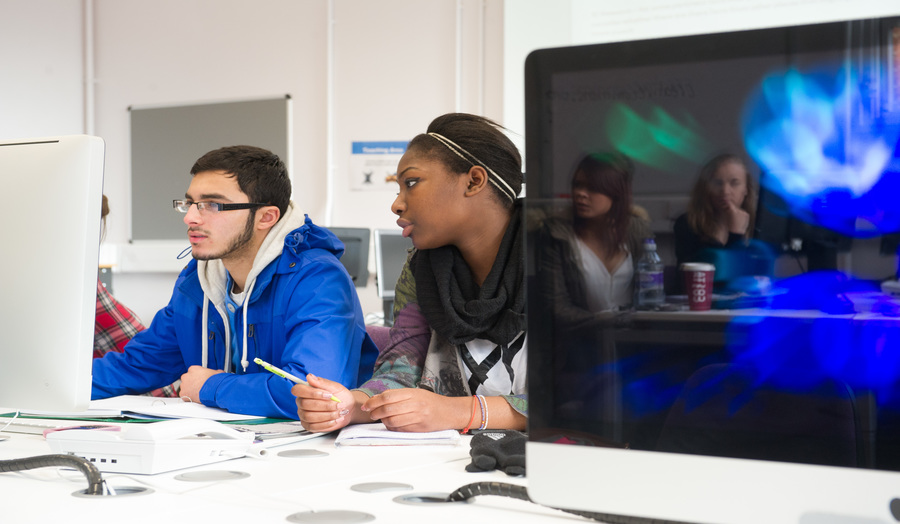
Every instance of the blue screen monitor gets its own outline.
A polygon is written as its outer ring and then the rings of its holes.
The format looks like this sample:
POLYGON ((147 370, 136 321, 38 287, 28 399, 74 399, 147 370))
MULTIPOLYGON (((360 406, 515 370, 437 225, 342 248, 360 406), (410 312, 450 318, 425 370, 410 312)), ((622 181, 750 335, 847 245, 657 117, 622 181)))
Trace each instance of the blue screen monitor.
POLYGON ((765 284, 733 297, 714 297, 711 311, 691 312, 674 303, 664 311, 590 311, 577 307, 578 264, 553 264, 557 242, 541 228, 541 218, 568 210, 574 166, 587 154, 616 151, 629 157, 634 163, 634 196, 656 223, 670 223, 679 212, 667 206, 685 201, 702 164, 717 154, 732 153, 748 159, 754 174, 763 173, 767 190, 786 200, 786 216, 845 237, 898 231, 900 181, 900 7, 896 17, 539 50, 528 56, 525 69, 528 250, 527 272, 529 369, 528 492, 537 502, 551 506, 679 522, 732 524, 900 522, 900 303, 870 282, 855 277, 851 267, 751 281, 765 284))
POLYGON ((5 254, 0 259, 0 273, 5 274, 4 294, 6 298, 0 305, 0 361, 0 406, 17 410, 82 411, 88 408, 91 391, 91 374, 101 220, 102 181, 104 162, 104 143, 101 138, 77 135, 23 140, 0 141, 0 182, 4 189, 4 202, 0 207, 0 221, 5 224, 0 233, 5 254))

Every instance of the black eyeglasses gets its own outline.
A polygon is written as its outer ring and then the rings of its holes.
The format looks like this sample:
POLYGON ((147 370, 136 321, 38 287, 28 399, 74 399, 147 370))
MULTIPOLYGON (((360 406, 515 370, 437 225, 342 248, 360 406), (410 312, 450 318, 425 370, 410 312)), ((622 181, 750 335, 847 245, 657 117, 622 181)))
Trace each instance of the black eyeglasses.
POLYGON ((223 211, 249 209, 269 205, 262 203, 229 203, 207 202, 195 202, 187 200, 173 200, 173 208, 182 213, 187 213, 192 205, 196 205, 199 212, 204 213, 215 213, 223 211))

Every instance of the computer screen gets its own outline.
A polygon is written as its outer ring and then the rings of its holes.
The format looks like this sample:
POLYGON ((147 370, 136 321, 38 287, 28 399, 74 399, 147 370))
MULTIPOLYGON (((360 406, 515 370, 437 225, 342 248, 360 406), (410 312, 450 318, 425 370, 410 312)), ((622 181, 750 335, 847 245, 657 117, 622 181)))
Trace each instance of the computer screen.
MULTIPOLYGON (((753 237, 771 246, 776 253, 784 253, 798 258, 802 256, 806 258, 806 265, 804 269, 808 271, 838 269, 837 255, 851 250, 853 237, 830 228, 812 224, 794 215, 791 211, 790 202, 767 187, 765 173, 761 179, 760 189, 756 209, 756 218, 754 226, 753 237)), ((856 227, 854 223, 845 225, 844 230, 849 231, 856 227)))
POLYGON ((374 234, 376 269, 376 282, 378 295, 383 299, 384 324, 390 326, 393 322, 393 308, 394 290, 410 251, 413 247, 411 239, 404 237, 400 229, 375 229, 374 234))
POLYGON ((375 245, 376 269, 377 288, 379 297, 386 299, 393 298, 396 283, 406 262, 409 252, 413 245, 410 239, 402 236, 401 229, 377 229, 374 231, 375 245))
POLYGON ((345 250, 340 260, 350 275, 356 287, 366 287, 369 275, 368 267, 368 263, 370 236, 370 230, 367 228, 354 228, 332 227, 330 229, 344 244, 345 250))
POLYGON ((897 17, 539 50, 526 60, 527 264, 529 347, 529 441, 527 447, 529 495, 546 505, 614 514, 703 523, 895 522, 900 514, 900 304, 851 272, 814 271, 791 277, 754 279, 760 286, 745 294, 714 298, 712 311, 692 312, 674 305, 661 311, 589 312, 573 306, 578 289, 561 285, 578 264, 550 265, 542 250, 557 249, 541 229, 542 217, 557 216, 569 206, 575 164, 587 154, 617 152, 632 159, 635 202, 646 209, 661 236, 681 212, 702 164, 725 152, 743 157, 763 189, 785 200, 786 216, 847 238, 896 231, 900 209, 895 203, 900 176, 900 10, 897 17))
POLYGON ((0 273, 5 274, 4 299, 0 305, 0 362, 0 405, 6 408, 55 411, 79 411, 88 409, 91 391, 91 375, 101 219, 102 180, 104 163, 104 141, 96 137, 76 135, 36 139, 0 141, 0 177, 5 197, 0 209, 0 220, 4 225, 0 234, 5 255, 0 258, 0 273))

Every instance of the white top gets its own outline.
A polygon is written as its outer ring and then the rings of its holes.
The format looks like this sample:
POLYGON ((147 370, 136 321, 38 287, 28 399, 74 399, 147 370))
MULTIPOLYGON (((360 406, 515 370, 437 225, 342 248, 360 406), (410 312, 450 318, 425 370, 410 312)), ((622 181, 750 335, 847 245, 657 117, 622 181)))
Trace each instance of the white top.
POLYGON ((581 263, 581 267, 586 287, 586 294, 588 309, 593 312, 598 312, 612 310, 626 306, 632 302, 633 263, 631 253, 627 252, 626 257, 614 271, 611 275, 603 262, 584 242, 576 237, 576 243, 581 263))
MULTIPOLYGON (((516 353, 511 362, 514 377, 511 381, 509 372, 501 359, 487 373, 488 379, 478 387, 474 393, 486 396, 496 396, 514 394, 518 395, 527 393, 527 337, 521 349, 516 353)), ((470 354, 476 363, 480 363, 491 354, 496 347, 494 343, 486 339, 474 339, 465 344, 470 354)), ((468 380, 472 374, 467 366, 462 366, 465 371, 465 379, 468 380)), ((523 333, 518 336, 528 336, 523 333)))

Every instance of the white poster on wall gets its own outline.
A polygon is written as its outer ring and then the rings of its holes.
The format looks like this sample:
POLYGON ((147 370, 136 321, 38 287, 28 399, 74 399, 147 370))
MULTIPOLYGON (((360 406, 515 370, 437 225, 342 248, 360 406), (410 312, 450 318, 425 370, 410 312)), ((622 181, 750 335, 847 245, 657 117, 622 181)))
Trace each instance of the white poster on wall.
POLYGON ((396 191, 396 170, 400 159, 406 150, 407 142, 399 141, 361 141, 352 143, 351 154, 349 164, 349 176, 350 190, 358 191, 379 190, 389 190, 396 191))

